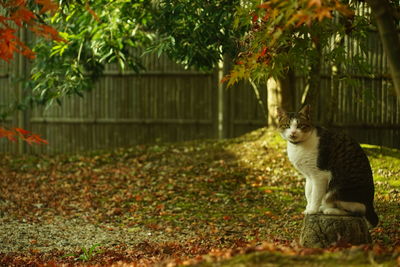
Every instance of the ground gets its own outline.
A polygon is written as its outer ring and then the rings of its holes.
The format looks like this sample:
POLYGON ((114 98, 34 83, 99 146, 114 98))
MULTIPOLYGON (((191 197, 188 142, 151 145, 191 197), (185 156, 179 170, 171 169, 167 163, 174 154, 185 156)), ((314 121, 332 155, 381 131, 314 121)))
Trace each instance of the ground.
POLYGON ((347 244, 334 244, 330 249, 306 249, 299 246, 298 241, 305 205, 303 190, 304 180, 288 162, 285 152, 285 143, 276 132, 266 129, 260 129, 238 138, 225 140, 203 140, 171 144, 161 143, 107 151, 88 152, 79 154, 48 156, 43 155, 31 156, 0 155, 0 239, 0 265, 11 266, 29 265, 34 266, 82 265, 99 266, 170 265, 188 264, 208 266, 217 263, 224 266, 253 265, 270 263, 274 266, 291 264, 297 266, 329 266, 334 265, 367 266, 371 264, 382 264, 389 267, 400 263, 400 206, 400 151, 368 145, 363 146, 369 157, 374 173, 376 189, 376 209, 382 222, 371 231, 374 244, 354 247, 347 244))

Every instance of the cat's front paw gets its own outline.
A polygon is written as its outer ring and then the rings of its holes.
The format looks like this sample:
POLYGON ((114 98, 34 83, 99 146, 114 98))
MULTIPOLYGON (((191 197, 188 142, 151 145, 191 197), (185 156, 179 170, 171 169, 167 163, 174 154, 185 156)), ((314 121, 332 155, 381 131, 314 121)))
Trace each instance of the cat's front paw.
POLYGON ((305 208, 307 209, 303 211, 303 214, 307 215, 316 214, 320 211, 318 209, 310 208, 305 208))

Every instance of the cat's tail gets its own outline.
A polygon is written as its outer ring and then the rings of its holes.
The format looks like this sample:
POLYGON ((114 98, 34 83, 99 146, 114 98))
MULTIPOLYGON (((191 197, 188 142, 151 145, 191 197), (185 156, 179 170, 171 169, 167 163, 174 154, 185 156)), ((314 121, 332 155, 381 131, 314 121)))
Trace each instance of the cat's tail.
POLYGON ((371 205, 372 206, 367 206, 366 212, 365 216, 368 222, 374 227, 376 227, 378 225, 379 219, 375 211, 373 206, 371 205))

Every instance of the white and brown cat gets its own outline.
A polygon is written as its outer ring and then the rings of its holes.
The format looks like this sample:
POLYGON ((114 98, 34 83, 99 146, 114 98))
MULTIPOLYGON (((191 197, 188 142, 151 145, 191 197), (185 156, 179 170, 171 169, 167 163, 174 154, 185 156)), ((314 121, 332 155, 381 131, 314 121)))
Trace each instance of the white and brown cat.
POLYGON ((373 206, 374 190, 372 171, 367 157, 359 144, 348 136, 340 133, 335 133, 313 125, 310 114, 310 106, 306 105, 299 112, 287 112, 278 107, 279 130, 282 136, 287 142, 287 151, 289 159, 296 169, 306 177, 305 192, 307 204, 304 214, 315 214, 320 212, 324 214, 339 215, 355 214, 364 216, 372 226, 376 226, 379 220, 373 206))

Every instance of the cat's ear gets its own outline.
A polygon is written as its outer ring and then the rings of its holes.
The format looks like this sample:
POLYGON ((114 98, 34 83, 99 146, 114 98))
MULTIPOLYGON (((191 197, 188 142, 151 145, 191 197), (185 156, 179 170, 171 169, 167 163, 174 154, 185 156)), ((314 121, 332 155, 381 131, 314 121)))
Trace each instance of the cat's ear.
POLYGON ((303 115, 306 119, 310 120, 311 118, 311 107, 308 103, 307 105, 304 105, 300 110, 298 113, 303 115))
POLYGON ((278 117, 282 117, 286 115, 287 112, 282 108, 281 107, 277 107, 276 113, 278 117))

